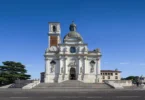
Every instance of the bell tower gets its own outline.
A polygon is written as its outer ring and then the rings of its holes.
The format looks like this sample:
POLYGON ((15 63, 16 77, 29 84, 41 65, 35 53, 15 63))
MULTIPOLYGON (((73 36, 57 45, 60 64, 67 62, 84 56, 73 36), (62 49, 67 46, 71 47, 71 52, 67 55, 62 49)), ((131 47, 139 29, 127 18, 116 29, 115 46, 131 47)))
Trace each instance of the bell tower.
POLYGON ((49 43, 49 46, 48 47, 54 46, 58 46, 59 43, 61 43, 60 33, 61 33, 60 23, 58 22, 50 22, 48 23, 49 25, 49 30, 48 35, 49 41, 48 39, 49 43))

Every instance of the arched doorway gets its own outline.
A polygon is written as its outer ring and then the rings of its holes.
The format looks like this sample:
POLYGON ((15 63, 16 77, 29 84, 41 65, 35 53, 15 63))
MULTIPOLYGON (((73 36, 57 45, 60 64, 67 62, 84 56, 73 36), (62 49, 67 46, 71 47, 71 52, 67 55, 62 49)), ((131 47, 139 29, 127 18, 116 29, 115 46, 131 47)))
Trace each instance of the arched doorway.
POLYGON ((74 68, 70 68, 70 74, 69 79, 72 80, 76 80, 76 69, 74 68))

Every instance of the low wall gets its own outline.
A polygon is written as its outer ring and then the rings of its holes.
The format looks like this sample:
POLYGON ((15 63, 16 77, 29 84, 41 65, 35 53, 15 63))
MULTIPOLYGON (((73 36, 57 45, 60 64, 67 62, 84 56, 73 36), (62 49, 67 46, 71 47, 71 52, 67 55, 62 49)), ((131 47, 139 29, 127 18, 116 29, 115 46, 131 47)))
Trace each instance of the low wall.
POLYGON ((120 84, 122 86, 132 86, 133 85, 131 80, 115 80, 114 83, 120 84))
POLYGON ((125 85, 126 86, 132 86, 132 81, 130 80, 107 80, 109 81, 105 81, 105 83, 111 86, 116 89, 123 89, 125 85))
POLYGON ((8 88, 12 85, 14 84, 8 84, 10 85, 5 85, 0 87, 1 88, 8 88))

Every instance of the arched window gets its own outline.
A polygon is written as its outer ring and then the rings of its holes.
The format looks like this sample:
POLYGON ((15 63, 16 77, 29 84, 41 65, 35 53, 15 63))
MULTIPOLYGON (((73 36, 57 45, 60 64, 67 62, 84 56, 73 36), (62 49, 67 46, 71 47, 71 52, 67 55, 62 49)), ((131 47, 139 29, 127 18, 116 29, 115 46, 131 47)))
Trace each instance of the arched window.
POLYGON ((53 32, 56 32, 56 26, 53 26, 53 32))

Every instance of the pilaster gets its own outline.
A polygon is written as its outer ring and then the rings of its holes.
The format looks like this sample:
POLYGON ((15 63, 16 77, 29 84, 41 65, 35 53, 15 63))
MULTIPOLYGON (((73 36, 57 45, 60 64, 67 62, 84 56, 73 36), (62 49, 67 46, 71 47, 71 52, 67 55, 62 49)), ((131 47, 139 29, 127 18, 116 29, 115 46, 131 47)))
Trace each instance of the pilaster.
POLYGON ((50 67, 49 69, 50 63, 50 59, 47 57, 45 57, 45 79, 44 80, 46 84, 49 80, 49 76, 48 76, 50 72, 50 67))
POLYGON ((81 63, 81 57, 79 55, 78 60, 78 80, 82 81, 82 76, 83 78, 82 74, 83 76, 83 67, 81 63))
POLYGON ((59 74, 58 83, 62 82, 63 80, 64 82, 64 75, 65 69, 64 60, 62 56, 60 56, 59 59, 60 63, 59 70, 59 74))
POLYGON ((83 71, 85 75, 87 72, 87 57, 84 57, 84 66, 83 71))
POLYGON ((67 69, 68 71, 67 64, 68 66, 67 62, 68 64, 67 57, 64 58, 64 62, 65 66, 64 64, 65 69, 64 74, 67 74, 68 73, 67 69))
POLYGON ((101 67, 100 64, 100 57, 97 57, 96 62, 96 81, 94 82, 99 83, 103 82, 102 81, 100 71, 101 71, 100 68, 101 67))
POLYGON ((100 74, 100 58, 99 56, 96 60, 96 74, 100 74))
POLYGON ((59 73, 60 74, 64 73, 64 67, 63 63, 63 59, 60 55, 59 60, 60 62, 59 73))
POLYGON ((81 74, 82 72, 82 68, 81 61, 81 57, 79 55, 78 60, 78 74, 81 74))

